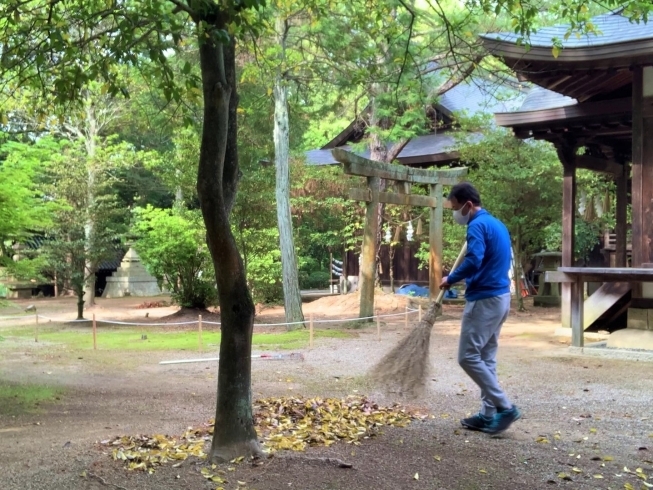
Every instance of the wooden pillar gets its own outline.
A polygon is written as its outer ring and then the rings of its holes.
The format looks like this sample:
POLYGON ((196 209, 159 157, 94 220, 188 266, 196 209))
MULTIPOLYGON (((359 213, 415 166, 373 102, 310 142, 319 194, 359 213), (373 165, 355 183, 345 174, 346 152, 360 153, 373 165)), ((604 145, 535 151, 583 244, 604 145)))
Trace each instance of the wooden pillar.
POLYGON ((572 340, 571 345, 575 347, 584 347, 584 283, 578 279, 572 283, 567 283, 570 287, 570 312, 572 331, 572 340))
POLYGON ((615 267, 627 267, 627 216, 628 198, 627 191, 628 181, 630 174, 630 167, 628 163, 624 163, 624 170, 622 175, 616 177, 615 181, 616 187, 616 223, 615 232, 616 236, 615 255, 615 267))
POLYGON ((644 67, 638 66, 633 69, 632 103, 633 101, 632 136, 632 261, 633 267, 641 267, 645 264, 653 263, 653 67, 644 67))
MULTIPOLYGON (((561 263, 563 267, 574 267, 575 231, 576 203, 576 181, 575 158, 575 148, 571 147, 566 147, 558 151, 561 160, 563 164, 563 205, 562 228, 562 254, 561 263)), ((572 291, 571 283, 563 283, 561 286, 561 322, 563 327, 572 327, 571 311, 572 291)))
POLYGON ((360 290, 360 303, 359 318, 374 317, 374 288, 376 265, 376 241, 378 230, 378 216, 380 177, 367 177, 368 188, 371 190, 371 199, 367 204, 361 257, 360 290))
POLYGON ((439 292, 439 288, 442 278, 443 224, 442 226, 444 201, 443 196, 443 188, 442 184, 430 185, 430 196, 437 200, 437 206, 430 209, 429 240, 429 248, 430 252, 429 259, 429 294, 431 299, 435 300, 439 292))

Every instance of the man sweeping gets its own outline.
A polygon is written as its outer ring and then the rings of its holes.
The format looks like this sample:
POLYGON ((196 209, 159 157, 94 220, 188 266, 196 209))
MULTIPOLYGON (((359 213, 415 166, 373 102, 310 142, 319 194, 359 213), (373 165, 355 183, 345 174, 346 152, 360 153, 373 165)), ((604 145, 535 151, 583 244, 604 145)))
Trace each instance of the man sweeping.
POLYGON ((496 372, 498 341, 501 328, 509 313, 511 300, 509 272, 511 265, 511 242, 508 230, 504 224, 481 207, 481 199, 478 191, 467 181, 454 186, 448 197, 452 207, 454 220, 461 225, 467 225, 467 251, 464 261, 448 276, 443 278, 439 288, 445 289, 462 280, 466 280, 465 305, 462 320, 458 359, 460 366, 481 389, 481 408, 480 413, 460 421, 463 427, 497 435, 508 429, 512 423, 522 417, 519 409, 511 403, 499 384, 496 372))

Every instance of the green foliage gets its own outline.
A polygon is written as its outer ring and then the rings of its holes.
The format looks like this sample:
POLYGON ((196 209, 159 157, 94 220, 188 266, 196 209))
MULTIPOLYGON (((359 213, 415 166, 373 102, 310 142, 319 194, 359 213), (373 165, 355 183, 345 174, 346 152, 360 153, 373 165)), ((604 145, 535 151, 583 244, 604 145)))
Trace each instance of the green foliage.
MULTIPOLYGON (((576 259, 583 260, 587 260, 590 253, 596 246, 603 228, 599 222, 588 222, 578 216, 575 225, 575 240, 574 255, 576 259)), ((544 244, 545 250, 558 251, 562 250, 562 228, 561 223, 553 223, 545 228, 546 238, 544 244)))
POLYGON ((99 141, 95 155, 89 155, 82 141, 69 142, 65 140, 57 141, 58 148, 51 155, 45 167, 43 191, 51 203, 53 216, 51 225, 45 231, 46 240, 41 249, 47 267, 45 271, 50 277, 56 277, 64 286, 72 289, 80 298, 83 294, 84 285, 89 276, 95 273, 96 269, 101 262, 115 257, 122 235, 125 231, 126 212, 119 206, 112 187, 117 182, 113 172, 134 160, 136 154, 130 145, 109 140, 99 141))
POLYGON ((281 252, 279 248, 279 231, 275 227, 262 229, 250 228, 242 228, 236 231, 239 244, 243 257, 247 273, 247 280, 253 297, 256 302, 269 303, 277 302, 282 296, 282 289, 281 252))
POLYGON ((7 247, 14 241, 24 239, 35 233, 42 232, 50 223, 50 207, 48 202, 39 186, 42 162, 48 160, 51 153, 56 150, 56 144, 50 139, 41 139, 32 145, 15 142, 8 142, 0 147, 0 245, 2 249, 0 260, 4 259, 4 266, 11 257, 11 253, 7 247))
POLYGON ((329 288, 331 276, 328 271, 313 271, 312 273, 300 275, 300 285, 302 289, 325 289, 329 288))
POLYGON ((148 271, 158 280, 160 285, 170 289, 173 298, 181 307, 203 308, 216 303, 217 295, 211 258, 205 242, 205 229, 199 212, 176 207, 171 210, 158 209, 148 205, 146 208, 138 208, 134 210, 134 224, 131 231, 137 238, 134 245, 148 271))

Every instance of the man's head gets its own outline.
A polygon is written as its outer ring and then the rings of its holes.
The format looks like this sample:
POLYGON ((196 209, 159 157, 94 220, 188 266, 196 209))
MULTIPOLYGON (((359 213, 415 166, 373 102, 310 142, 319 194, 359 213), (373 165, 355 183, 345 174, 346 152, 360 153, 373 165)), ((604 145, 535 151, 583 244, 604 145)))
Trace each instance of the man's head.
POLYGON ((448 197, 454 212, 454 218, 456 222, 462 225, 467 224, 469 220, 481 206, 481 200, 480 195, 473 185, 468 182, 463 182, 453 186, 448 197))

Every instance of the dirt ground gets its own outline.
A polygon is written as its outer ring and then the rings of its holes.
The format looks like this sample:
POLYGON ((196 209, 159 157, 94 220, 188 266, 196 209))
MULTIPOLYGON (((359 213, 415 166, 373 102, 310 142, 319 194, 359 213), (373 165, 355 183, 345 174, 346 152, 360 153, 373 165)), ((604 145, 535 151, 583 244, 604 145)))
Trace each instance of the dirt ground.
MULTIPOLYGON (((258 467, 245 463, 225 466, 228 481, 224 489, 376 489, 497 490, 550 488, 589 489, 648 488, 647 474, 653 474, 653 404, 653 380, 650 363, 582 357, 568 353, 568 340, 553 335, 560 322, 558 310, 529 307, 526 313, 513 312, 502 333, 499 356, 499 376, 509 395, 525 416, 500 438, 462 430, 458 420, 478 410, 478 390, 455 363, 461 306, 446 305, 443 318, 435 324, 431 342, 433 373, 427 395, 417 401, 396 400, 373 389, 364 374, 406 333, 403 316, 383 319, 379 341, 374 326, 352 331, 348 338, 317 338, 313 350, 303 349, 304 361, 253 361, 253 397, 294 395, 343 397, 357 392, 385 405, 397 401, 427 412, 432 416, 403 428, 388 429, 358 446, 344 443, 271 458, 258 467), (327 456, 353 464, 351 469, 339 468, 326 463, 327 456)), ((212 418, 215 408, 217 363, 158 365, 161 360, 197 357, 189 352, 95 351, 70 351, 40 342, 12 342, 9 337, 0 343, 0 377, 5 382, 45 384, 63 389, 59 400, 42 404, 38 412, 0 416, 0 489, 216 489, 200 472, 206 462, 190 459, 177 468, 167 465, 150 474, 125 470, 98 442, 118 435, 155 434, 181 434, 188 426, 199 426, 212 418)), ((150 322, 175 312, 176 308, 136 308, 140 303, 157 299, 128 298, 102 301, 93 310, 98 318, 150 322)), ((334 296, 305 304, 305 312, 316 320, 355 318, 358 306, 353 296, 334 296)), ((72 299, 17 301, 14 307, 1 310, 0 315, 10 315, 33 303, 41 314, 60 322, 74 318, 75 305, 72 299)), ((403 313, 407 299, 386 294, 376 300, 382 314, 403 313)), ((279 307, 258 309, 257 323, 273 323, 284 318, 279 307)), ((0 321, 0 334, 20 321, 0 321)), ((336 321, 328 328, 340 328, 336 321)))

